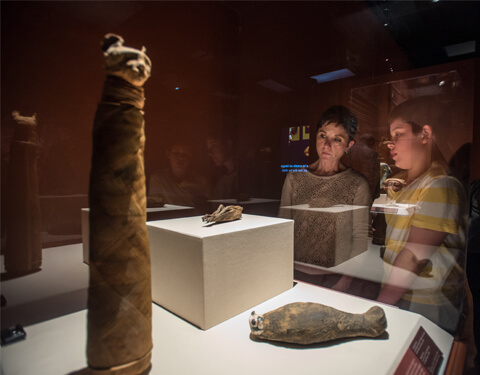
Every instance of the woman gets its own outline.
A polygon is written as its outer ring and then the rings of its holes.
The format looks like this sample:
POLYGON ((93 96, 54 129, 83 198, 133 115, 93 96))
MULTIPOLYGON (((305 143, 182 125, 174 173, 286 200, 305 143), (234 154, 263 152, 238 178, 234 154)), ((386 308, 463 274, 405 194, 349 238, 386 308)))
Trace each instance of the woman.
MULTIPOLYGON (((347 108, 340 106, 333 106, 324 113, 317 125, 316 140, 316 148, 319 158, 304 172, 290 172, 286 177, 282 192, 280 216, 295 219, 295 278, 331 287, 340 277, 321 276, 329 273, 315 266, 330 267, 348 259, 366 250, 368 235, 368 220, 370 199, 369 186, 365 177, 342 163, 341 159, 353 144, 357 128, 357 121, 347 108), (324 208, 340 205, 333 210, 324 208)), ((344 277, 335 285, 337 289, 345 290, 351 279, 344 277)))
POLYGON ((465 258, 464 254, 465 234, 462 188, 458 181, 446 175, 441 154, 435 142, 434 128, 439 126, 446 117, 439 103, 429 98, 419 98, 402 103, 394 109, 389 117, 391 140, 388 144, 394 164, 404 171, 395 177, 405 180, 403 189, 392 194, 396 204, 408 204, 415 211, 408 215, 387 214, 386 248, 384 258, 386 280, 377 300, 422 314, 443 328, 451 332, 456 330, 461 310, 465 283, 464 274, 465 258))

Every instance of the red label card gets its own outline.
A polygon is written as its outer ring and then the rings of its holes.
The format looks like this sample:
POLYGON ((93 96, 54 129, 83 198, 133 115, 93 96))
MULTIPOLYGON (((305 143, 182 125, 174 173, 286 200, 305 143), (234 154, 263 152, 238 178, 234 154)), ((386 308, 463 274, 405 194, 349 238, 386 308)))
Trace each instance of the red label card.
POLYGON ((434 375, 438 374, 438 371, 443 360, 443 354, 431 338, 421 326, 407 351, 403 357, 394 374, 397 375, 434 375))

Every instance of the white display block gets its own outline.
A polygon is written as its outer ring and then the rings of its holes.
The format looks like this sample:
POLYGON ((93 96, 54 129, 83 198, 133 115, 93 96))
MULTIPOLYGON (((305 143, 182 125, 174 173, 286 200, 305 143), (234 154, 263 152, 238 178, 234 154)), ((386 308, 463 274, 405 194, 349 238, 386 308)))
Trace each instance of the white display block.
MULTIPOLYGON (((288 211, 307 211, 312 214, 299 221, 317 223, 330 222, 334 224, 334 235, 322 240, 321 247, 316 249, 317 258, 311 261, 316 266, 330 268, 338 265, 367 250, 367 248, 356 248, 352 249, 352 231, 355 224, 352 212, 355 211, 362 217, 368 218, 369 206, 339 204, 328 207, 310 207, 309 204, 298 204, 300 205, 284 206, 280 208, 280 216, 293 217, 296 221, 296 217, 288 211)), ((302 247, 300 242, 296 242, 296 250, 297 259, 305 253, 311 251, 311 244, 306 247, 302 247)))
POLYGON ((211 225, 202 222, 201 216, 151 222, 147 224, 149 235, 152 266, 152 291, 153 301, 202 329, 208 329, 252 307, 293 287, 293 221, 291 220, 243 214, 241 220, 211 225))
MULTIPOLYGON (((82 208, 81 211, 82 238, 83 246, 83 259, 84 263, 89 264, 89 208, 82 208)), ((192 211, 193 207, 173 205, 169 204, 165 204, 165 205, 161 207, 147 208, 147 222, 149 219, 149 215, 161 215, 162 213, 166 215, 170 215, 175 212, 192 211)), ((165 219, 170 218, 172 216, 165 216, 165 219)))

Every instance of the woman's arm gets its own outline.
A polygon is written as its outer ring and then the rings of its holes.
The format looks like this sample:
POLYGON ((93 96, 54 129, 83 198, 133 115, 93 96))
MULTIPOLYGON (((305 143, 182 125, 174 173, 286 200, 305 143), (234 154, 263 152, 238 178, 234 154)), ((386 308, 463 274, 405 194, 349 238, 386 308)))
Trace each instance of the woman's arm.
POLYGON ((393 268, 386 284, 381 291, 377 301, 387 303, 392 305, 396 304, 411 287, 430 258, 438 248, 446 237, 447 233, 428 229, 424 229, 412 226, 407 242, 394 261, 393 268))

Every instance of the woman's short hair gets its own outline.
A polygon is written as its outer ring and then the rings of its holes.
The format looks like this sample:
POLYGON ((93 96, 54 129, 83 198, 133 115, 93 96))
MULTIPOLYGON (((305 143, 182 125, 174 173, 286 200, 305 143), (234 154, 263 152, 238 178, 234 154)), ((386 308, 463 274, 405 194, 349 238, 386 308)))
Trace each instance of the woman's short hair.
POLYGON ((321 117, 317 124, 317 132, 323 125, 331 123, 336 123, 344 128, 346 132, 349 137, 349 141, 353 140, 356 134, 358 126, 357 120, 355 116, 351 113, 349 109, 344 106, 340 105, 334 105, 326 110, 321 117))

